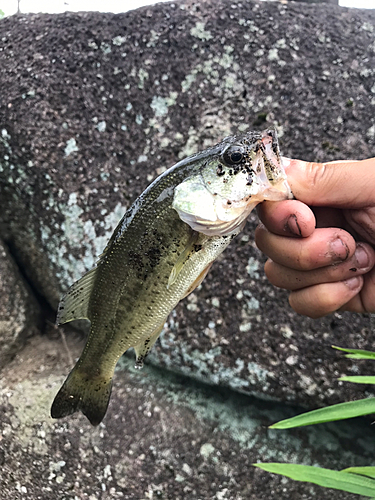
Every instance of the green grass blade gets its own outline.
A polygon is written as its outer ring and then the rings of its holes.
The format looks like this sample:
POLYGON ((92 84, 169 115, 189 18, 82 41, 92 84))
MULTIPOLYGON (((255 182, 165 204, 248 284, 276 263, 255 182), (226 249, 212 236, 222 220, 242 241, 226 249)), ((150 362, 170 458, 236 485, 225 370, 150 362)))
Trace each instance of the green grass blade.
POLYGON ((353 359, 375 359, 375 352, 365 350, 351 349, 343 348, 336 346, 332 345, 333 348, 341 351, 349 353, 345 357, 353 359))
POLYGON ((297 481, 301 481, 313 483, 327 488, 331 488, 356 494, 371 497, 375 497, 375 481, 366 477, 360 475, 311 466, 300 465, 296 464, 270 463, 258 463, 253 465, 269 472, 283 475, 297 481))
POLYGON ((270 426, 270 428, 277 429, 286 429, 333 421, 352 418, 367 415, 375 412, 375 398, 369 398, 350 402, 341 403, 298 415, 294 417, 280 421, 270 426))
POLYGON ((357 474, 375 479, 375 467, 369 466, 366 466, 362 467, 353 467, 347 468, 341 471, 341 472, 345 472, 357 474))
POLYGON ((375 376, 343 376, 338 379, 338 380, 361 384, 375 384, 375 376))

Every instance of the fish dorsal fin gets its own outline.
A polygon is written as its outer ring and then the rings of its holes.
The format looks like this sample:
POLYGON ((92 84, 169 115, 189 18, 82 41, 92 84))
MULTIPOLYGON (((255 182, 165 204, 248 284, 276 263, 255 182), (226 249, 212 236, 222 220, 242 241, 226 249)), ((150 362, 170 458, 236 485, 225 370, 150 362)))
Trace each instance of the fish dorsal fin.
POLYGON ((89 300, 95 281, 96 273, 98 268, 96 267, 87 273, 70 287, 68 291, 61 300, 59 305, 56 323, 59 325, 78 319, 90 319, 88 311, 89 300))

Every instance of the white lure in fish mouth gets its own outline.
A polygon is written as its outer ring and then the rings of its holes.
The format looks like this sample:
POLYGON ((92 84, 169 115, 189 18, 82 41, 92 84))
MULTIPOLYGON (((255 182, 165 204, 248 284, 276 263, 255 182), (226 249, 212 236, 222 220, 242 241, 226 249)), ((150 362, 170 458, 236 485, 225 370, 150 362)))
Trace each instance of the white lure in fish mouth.
POLYGON ((182 221, 186 223, 194 230, 210 236, 220 236, 236 234, 242 230, 250 213, 257 204, 265 200, 278 201, 291 198, 292 194, 280 159, 277 143, 276 133, 272 131, 266 131, 261 134, 257 134, 254 142, 254 133, 250 133, 252 142, 245 141, 223 144, 223 149, 220 157, 203 165, 200 172, 187 179, 175 188, 172 206, 178 213, 182 221), (231 158, 238 160, 229 164, 231 158))

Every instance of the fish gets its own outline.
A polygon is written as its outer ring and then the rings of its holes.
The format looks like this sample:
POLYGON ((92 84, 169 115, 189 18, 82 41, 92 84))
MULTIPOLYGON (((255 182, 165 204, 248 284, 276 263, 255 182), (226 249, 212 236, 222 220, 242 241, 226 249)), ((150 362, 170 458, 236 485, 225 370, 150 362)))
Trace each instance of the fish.
POLYGON ((204 279, 213 263, 235 237, 241 232, 252 209, 263 200, 281 200, 291 198, 292 194, 281 161, 276 131, 264 130, 227 137, 214 146, 181 160, 154 180, 129 208, 119 223, 95 266, 69 288, 58 306, 57 324, 61 325, 77 319, 90 320, 90 331, 83 352, 54 399, 50 412, 53 418, 62 418, 80 410, 94 426, 99 424, 105 416, 109 402, 115 368, 120 357, 130 348, 134 348, 137 368, 141 368, 147 355, 159 336, 170 313, 180 301, 192 292, 204 279))

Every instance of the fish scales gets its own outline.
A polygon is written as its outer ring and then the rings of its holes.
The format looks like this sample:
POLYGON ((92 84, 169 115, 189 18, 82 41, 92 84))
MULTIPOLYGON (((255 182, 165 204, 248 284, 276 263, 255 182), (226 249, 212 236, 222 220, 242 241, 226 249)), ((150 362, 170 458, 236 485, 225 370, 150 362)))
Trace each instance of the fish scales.
POLYGON ((86 345, 76 365, 55 398, 51 410, 53 418, 59 418, 81 410, 95 426, 103 419, 108 405, 115 366, 122 354, 132 346, 136 350, 136 366, 140 367, 159 334, 171 310, 202 281, 214 260, 219 256, 243 227, 249 214, 254 206, 265 199, 278 200, 288 198, 291 194, 279 157, 276 134, 273 130, 261 133, 253 132, 228 138, 215 146, 181 161, 161 175, 143 192, 126 213, 116 228, 96 266, 71 287, 60 303, 57 320, 58 324, 82 318, 90 319, 91 325, 86 345))

